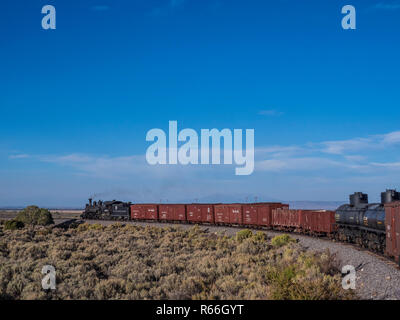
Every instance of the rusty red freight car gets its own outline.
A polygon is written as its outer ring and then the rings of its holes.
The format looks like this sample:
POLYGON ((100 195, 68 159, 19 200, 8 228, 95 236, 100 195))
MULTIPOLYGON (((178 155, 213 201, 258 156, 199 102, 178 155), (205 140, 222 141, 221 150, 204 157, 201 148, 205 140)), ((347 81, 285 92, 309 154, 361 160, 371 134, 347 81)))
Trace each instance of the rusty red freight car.
POLYGON ((302 225, 301 225, 303 232, 311 234, 320 235, 328 235, 332 234, 335 230, 335 212, 327 210, 301 210, 301 221, 302 225))
POLYGON ((272 222, 272 210, 278 208, 288 208, 288 204, 276 203, 255 203, 253 204, 245 204, 242 206, 243 210, 243 224, 253 226, 251 225, 265 226, 270 227, 272 222))
POLYGON ((182 204, 160 204, 159 207, 159 220, 172 221, 186 221, 186 205, 182 204))
POLYGON ((385 214, 386 236, 386 255, 395 259, 396 262, 400 264, 400 201, 385 204, 385 214))
POLYGON ((135 205, 131 205, 131 219, 134 220, 158 220, 158 206, 154 204, 133 204, 135 205))
POLYGON ((315 221, 316 217, 317 219, 317 215, 316 211, 310 210, 301 210, 302 212, 303 217, 302 226, 301 226, 304 233, 312 233, 312 230, 316 222, 315 221))
POLYGON ((302 215, 302 210, 297 210, 285 208, 278 208, 272 210, 272 226, 276 229, 280 230, 295 231, 301 231, 302 221, 303 216, 302 215))
POLYGON ((240 204, 222 204, 218 205, 214 205, 214 213, 215 223, 220 224, 243 224, 242 205, 240 204))
POLYGON ((191 222, 210 223, 214 223, 214 205, 210 204, 191 204, 186 206, 187 216, 187 221, 191 222))

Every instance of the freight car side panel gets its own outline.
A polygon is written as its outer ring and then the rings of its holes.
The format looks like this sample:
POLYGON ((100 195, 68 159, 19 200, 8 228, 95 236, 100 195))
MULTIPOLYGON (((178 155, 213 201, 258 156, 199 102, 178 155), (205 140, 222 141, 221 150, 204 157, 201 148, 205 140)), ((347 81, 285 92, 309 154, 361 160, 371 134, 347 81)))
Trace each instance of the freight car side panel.
POLYGON ((192 205, 188 205, 186 206, 187 214, 187 220, 191 222, 199 222, 214 223, 214 214, 213 205, 209 204, 194 204, 192 205))
POLYGON ((298 228, 300 228, 302 223, 303 215, 301 210, 286 210, 290 213, 289 216, 289 225, 298 228))
POLYGON ((210 223, 214 223, 214 206, 210 204, 211 205, 201 205, 201 211, 202 221, 205 222, 210 223))
POLYGON ((228 207, 229 217, 229 223, 234 224, 243 224, 243 216, 242 205, 230 205, 226 207, 228 207))
POLYGON ((159 220, 173 221, 173 213, 169 206, 165 205, 159 205, 159 220))
POLYGON ((280 203, 257 203, 253 204, 249 204, 243 205, 243 225, 248 225, 271 226, 272 222, 272 210, 278 208, 288 208, 288 205, 280 203))
POLYGON ((187 220, 186 215, 186 206, 184 205, 176 205, 174 209, 174 220, 177 221, 185 221, 187 220))
POLYGON ((169 204, 167 205, 159 205, 159 220, 174 221, 186 221, 186 206, 183 204, 169 204))
POLYGON ((328 211, 322 212, 319 213, 319 214, 321 218, 322 224, 319 229, 320 229, 320 231, 330 234, 336 231, 335 218, 335 213, 336 212, 327 210, 328 211))
POLYGON ((198 205, 187 205, 187 220, 190 222, 202 222, 202 218, 201 209, 198 205))
POLYGON ((329 234, 333 232, 335 228, 335 214, 333 211, 323 210, 300 210, 302 217, 301 222, 302 220, 302 230, 312 233, 325 233, 329 234))
POLYGON ((229 209, 227 205, 215 205, 214 208, 214 215, 215 223, 220 224, 229 224, 230 222, 230 218, 229 209))
POLYGON ((272 215, 272 225, 276 226, 277 227, 282 227, 298 229, 302 226, 302 214, 301 210, 296 210, 284 208, 277 208, 279 209, 274 209, 272 215))
POLYGON ((386 254, 392 257, 394 257, 397 262, 400 263, 399 257, 400 255, 400 202, 394 202, 385 205, 385 214, 386 236, 386 254))
POLYGON ((272 214, 274 210, 279 209, 283 209, 288 210, 289 208, 289 204, 275 203, 273 204, 268 204, 268 208, 266 211, 262 211, 261 217, 259 214, 259 218, 258 223, 260 225, 270 226, 273 225, 273 216, 272 214))
POLYGON ((243 223, 246 225, 257 225, 258 223, 258 219, 259 211, 261 211, 261 209, 256 207, 257 206, 249 205, 243 205, 243 223))
POLYGON ((312 220, 313 212, 311 211, 303 211, 303 217, 302 226, 301 226, 303 230, 307 232, 311 232, 312 228, 312 220))
POLYGON ((282 225, 283 219, 282 215, 283 213, 283 209, 274 209, 272 212, 272 225, 277 227, 282 225))
POLYGON ((142 209, 141 206, 135 205, 131 205, 131 219, 134 220, 144 220, 145 218, 145 210, 142 209))
POLYGON ((148 220, 158 220, 158 209, 157 205, 149 204, 137 204, 135 205, 131 205, 131 219, 136 220, 143 220, 141 219, 148 220))

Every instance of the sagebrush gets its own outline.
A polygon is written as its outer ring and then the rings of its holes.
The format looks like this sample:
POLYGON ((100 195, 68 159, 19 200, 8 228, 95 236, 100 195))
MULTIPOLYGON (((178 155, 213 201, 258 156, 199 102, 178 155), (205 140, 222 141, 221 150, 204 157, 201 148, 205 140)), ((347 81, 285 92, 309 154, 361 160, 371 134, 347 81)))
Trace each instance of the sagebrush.
POLYGON ((64 230, 47 227, 36 227, 33 234, 27 230, 1 230, 0 235, 0 299, 7 299, 342 299, 353 298, 350 292, 344 291, 341 287, 341 280, 334 259, 328 252, 320 253, 307 252, 297 243, 289 241, 279 247, 272 245, 270 240, 261 231, 253 235, 246 231, 239 233, 238 237, 230 237, 206 232, 197 227, 186 230, 168 227, 164 228, 114 224, 109 226, 83 224, 75 229, 64 230), (41 286, 42 275, 41 270, 43 266, 49 264, 56 268, 56 290, 44 291, 41 286))
POLYGON ((53 224, 54 222, 52 215, 49 210, 32 205, 27 207, 19 212, 14 220, 24 223, 24 224, 33 226, 38 225, 47 226, 45 225, 53 224))

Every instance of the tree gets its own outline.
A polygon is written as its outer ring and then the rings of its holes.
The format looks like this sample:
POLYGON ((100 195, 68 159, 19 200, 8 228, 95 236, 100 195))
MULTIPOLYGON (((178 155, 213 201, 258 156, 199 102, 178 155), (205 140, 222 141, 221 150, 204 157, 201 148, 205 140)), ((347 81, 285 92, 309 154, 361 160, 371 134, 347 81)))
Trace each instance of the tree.
POLYGON ((13 230, 22 229, 24 227, 24 223, 20 221, 19 221, 12 219, 14 220, 9 220, 4 223, 4 229, 7 230, 13 230))
POLYGON ((49 210, 35 206, 29 206, 19 212, 15 220, 23 222, 25 224, 33 226, 37 225, 41 225, 45 226, 46 225, 53 224, 54 222, 53 218, 49 210))

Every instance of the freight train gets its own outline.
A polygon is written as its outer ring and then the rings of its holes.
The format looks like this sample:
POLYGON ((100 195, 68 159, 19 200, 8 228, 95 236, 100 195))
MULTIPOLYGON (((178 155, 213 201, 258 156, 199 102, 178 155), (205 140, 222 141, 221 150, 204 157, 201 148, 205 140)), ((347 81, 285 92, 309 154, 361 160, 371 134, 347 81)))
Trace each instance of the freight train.
POLYGON ((314 236, 325 236, 339 241, 353 243, 372 251, 384 254, 396 260, 400 265, 400 193, 395 190, 387 190, 381 193, 381 203, 368 203, 368 195, 360 192, 355 193, 349 196, 349 203, 338 207, 335 211, 323 210, 302 210, 290 209, 288 204, 276 202, 218 204, 133 204, 129 202, 115 201, 95 201, 89 200, 81 217, 87 219, 134 221, 172 222, 236 226, 268 229, 306 234, 314 236))

